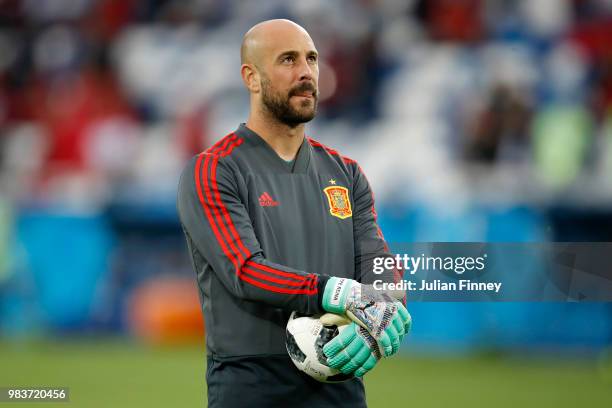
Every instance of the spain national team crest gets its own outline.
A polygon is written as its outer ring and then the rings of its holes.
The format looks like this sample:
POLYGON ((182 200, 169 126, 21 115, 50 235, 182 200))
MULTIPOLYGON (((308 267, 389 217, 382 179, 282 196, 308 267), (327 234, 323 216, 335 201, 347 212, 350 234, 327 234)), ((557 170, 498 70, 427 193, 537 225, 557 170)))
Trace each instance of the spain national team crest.
POLYGON ((339 218, 344 219, 352 216, 352 212, 351 205, 349 197, 349 192, 347 188, 339 186, 329 186, 323 190, 327 196, 330 208, 331 215, 339 218))

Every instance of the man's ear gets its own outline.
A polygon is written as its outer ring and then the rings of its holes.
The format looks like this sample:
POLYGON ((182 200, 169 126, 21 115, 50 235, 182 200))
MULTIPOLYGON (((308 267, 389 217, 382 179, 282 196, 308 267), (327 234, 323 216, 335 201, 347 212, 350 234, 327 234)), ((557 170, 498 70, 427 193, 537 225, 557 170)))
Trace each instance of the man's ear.
POLYGON ((244 83, 248 90, 252 93, 260 93, 260 76, 253 64, 243 64, 241 67, 241 73, 242 79, 244 83))

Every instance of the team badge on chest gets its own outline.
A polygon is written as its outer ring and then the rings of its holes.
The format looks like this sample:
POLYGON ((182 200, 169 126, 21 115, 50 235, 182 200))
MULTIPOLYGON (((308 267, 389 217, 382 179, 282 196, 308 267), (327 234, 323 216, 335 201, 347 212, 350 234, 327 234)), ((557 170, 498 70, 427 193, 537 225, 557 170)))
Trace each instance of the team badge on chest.
POLYGON ((352 212, 351 205, 349 197, 349 192, 347 188, 339 186, 329 186, 323 190, 327 197, 330 209, 330 215, 343 219, 347 218, 352 216, 352 212))

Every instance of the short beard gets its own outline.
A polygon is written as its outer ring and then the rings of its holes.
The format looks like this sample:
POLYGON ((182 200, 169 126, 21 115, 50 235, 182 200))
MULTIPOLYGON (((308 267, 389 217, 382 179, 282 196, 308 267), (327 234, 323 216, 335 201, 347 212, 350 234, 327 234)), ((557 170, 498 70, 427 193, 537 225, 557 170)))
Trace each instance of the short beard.
MULTIPOLYGON (((290 98, 294 95, 307 90, 312 90, 312 87, 308 84, 301 85, 289 91, 286 97, 274 93, 272 89, 270 80, 266 76, 262 76, 262 102, 266 109, 275 119, 291 128, 294 128, 303 123, 309 122, 316 116, 318 103, 318 94, 315 89, 313 92, 313 103, 312 110, 304 112, 293 108, 290 103, 290 98)), ((302 108, 308 107, 308 102, 302 102, 302 108)))

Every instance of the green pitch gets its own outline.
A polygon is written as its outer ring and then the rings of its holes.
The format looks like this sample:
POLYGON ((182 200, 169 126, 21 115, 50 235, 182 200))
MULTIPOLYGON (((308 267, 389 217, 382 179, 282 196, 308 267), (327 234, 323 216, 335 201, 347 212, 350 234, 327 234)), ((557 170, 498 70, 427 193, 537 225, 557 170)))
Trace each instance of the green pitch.
MULTIPOLYGON (((204 365, 204 349, 192 347, 168 348, 150 348, 120 341, 95 341, 48 342, 16 346, 8 343, 0 343, 0 386, 66 386, 70 388, 71 403, 19 404, 0 403, 0 407, 107 407, 203 407, 205 402, 204 365)), ((589 361, 577 361, 472 357, 468 358, 437 358, 405 355, 381 362, 365 379, 370 407, 479 407, 484 406, 499 407, 612 407, 612 364, 589 361)))

